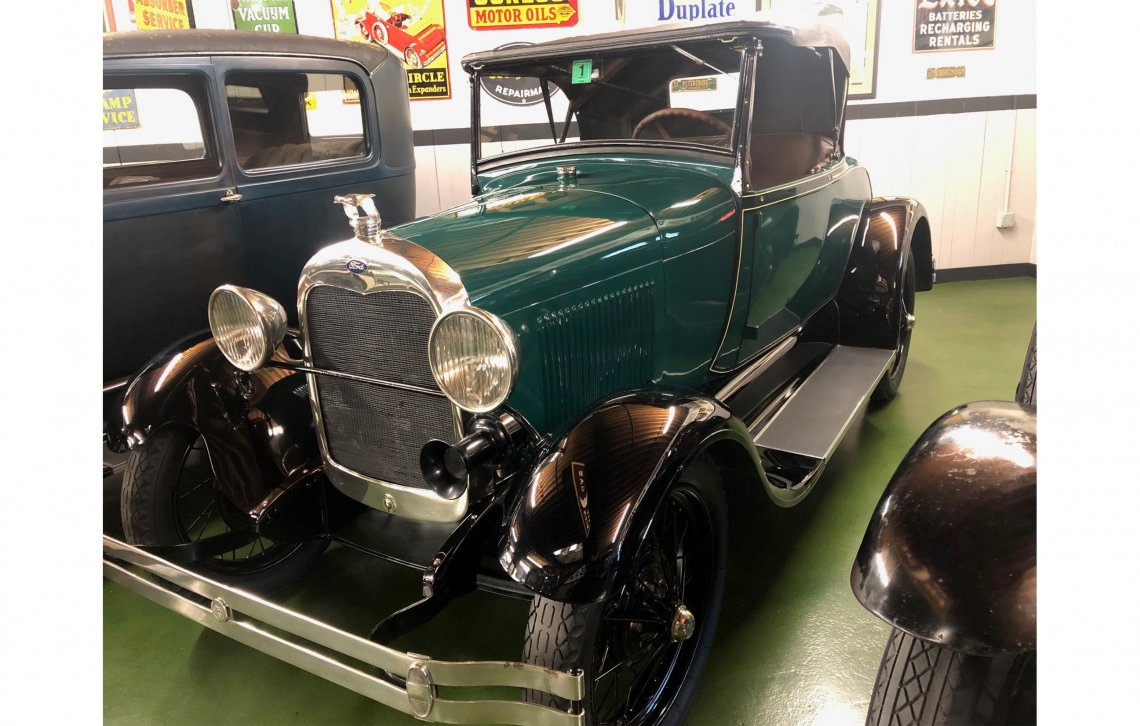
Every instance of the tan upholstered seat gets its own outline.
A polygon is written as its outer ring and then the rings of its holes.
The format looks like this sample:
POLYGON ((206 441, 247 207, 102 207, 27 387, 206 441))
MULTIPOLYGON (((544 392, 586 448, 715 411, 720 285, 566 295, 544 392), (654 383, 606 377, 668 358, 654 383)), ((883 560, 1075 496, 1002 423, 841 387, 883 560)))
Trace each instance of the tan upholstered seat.
POLYGON ((756 189, 768 188, 803 177, 827 162, 835 147, 833 140, 821 135, 806 133, 767 133, 752 135, 750 150, 750 170, 751 188, 756 189))

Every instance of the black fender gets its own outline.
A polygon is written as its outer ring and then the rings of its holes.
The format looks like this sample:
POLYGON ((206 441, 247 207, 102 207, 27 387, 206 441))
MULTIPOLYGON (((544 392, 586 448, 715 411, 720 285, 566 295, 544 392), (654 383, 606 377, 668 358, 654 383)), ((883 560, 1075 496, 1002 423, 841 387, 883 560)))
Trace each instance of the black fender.
POLYGON ((521 470, 518 498, 508 512, 505 536, 499 547, 499 560, 508 576, 542 596, 568 602, 593 602, 607 596, 615 582, 620 582, 659 504, 687 465, 708 448, 730 438, 753 451, 754 465, 760 468, 745 425, 714 399, 699 395, 644 390, 621 395, 597 405, 521 470))
POLYGON ((983 401, 962 405, 944 414, 919 438, 898 467, 874 513, 852 569, 851 584, 856 597, 869 611, 892 625, 921 639, 971 654, 990 655, 1036 649, 1036 408, 1010 402, 983 401))
POLYGON ((292 473, 320 460, 304 374, 270 365, 251 373, 242 372, 227 361, 211 337, 145 369, 130 382, 123 399, 121 428, 116 438, 129 448, 137 448, 154 432, 165 426, 186 426, 197 430, 202 435, 219 487, 237 507, 249 511, 292 473))
POLYGON ((934 273, 929 222, 924 207, 915 200, 907 198, 874 198, 864 206, 842 282, 836 299, 840 315, 840 344, 869 347, 894 348, 898 345, 901 308, 899 302, 908 260, 914 258, 916 291, 930 290, 933 285, 934 273))

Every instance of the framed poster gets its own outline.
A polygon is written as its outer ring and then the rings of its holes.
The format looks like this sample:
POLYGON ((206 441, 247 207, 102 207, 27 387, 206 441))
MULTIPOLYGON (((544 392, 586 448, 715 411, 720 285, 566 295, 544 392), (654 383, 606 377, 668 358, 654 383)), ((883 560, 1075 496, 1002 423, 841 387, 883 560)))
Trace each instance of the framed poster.
POLYGON ((996 0, 969 0, 969 2, 948 5, 940 0, 915 0, 913 53, 963 50, 994 49, 996 0))
POLYGON ((410 101, 451 98, 443 0, 414 0, 401 4, 396 0, 330 0, 333 18, 334 36, 339 39, 382 45, 402 60, 407 70, 410 101))
POLYGON ((231 0, 234 29, 261 32, 284 33, 297 34, 295 6, 293 0, 231 0))
POLYGON ((880 11, 880 0, 756 0, 758 10, 769 10, 799 12, 817 18, 820 22, 830 24, 842 33, 850 47, 851 62, 848 95, 850 99, 874 99, 877 74, 878 47, 877 42, 880 11))

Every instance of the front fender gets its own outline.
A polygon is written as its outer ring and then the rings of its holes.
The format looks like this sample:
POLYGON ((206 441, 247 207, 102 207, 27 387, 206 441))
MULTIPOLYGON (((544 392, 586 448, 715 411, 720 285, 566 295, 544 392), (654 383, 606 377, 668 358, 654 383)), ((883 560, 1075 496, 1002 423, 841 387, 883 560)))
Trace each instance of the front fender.
POLYGON ((915 636, 957 650, 985 656, 1036 649, 1036 409, 1009 402, 984 401, 963 405, 941 416, 915 443, 896 471, 874 513, 851 572, 851 585, 858 600, 871 612, 892 625, 915 636))
POLYGON ((196 429, 203 438, 213 471, 221 489, 238 508, 250 510, 289 475, 319 458, 304 374, 269 366, 247 374, 231 366, 211 338, 148 367, 131 382, 123 398, 120 438, 130 449, 142 445, 150 434, 165 426, 181 426, 196 429))
POLYGON ((727 436, 751 444, 743 424, 718 402, 703 396, 641 390, 614 398, 595 407, 521 473, 525 484, 517 502, 508 515, 506 536, 499 549, 500 562, 510 577, 545 597, 568 602, 592 602, 605 597, 614 581, 622 577, 642 533, 646 531, 656 507, 688 463, 707 447, 727 436))

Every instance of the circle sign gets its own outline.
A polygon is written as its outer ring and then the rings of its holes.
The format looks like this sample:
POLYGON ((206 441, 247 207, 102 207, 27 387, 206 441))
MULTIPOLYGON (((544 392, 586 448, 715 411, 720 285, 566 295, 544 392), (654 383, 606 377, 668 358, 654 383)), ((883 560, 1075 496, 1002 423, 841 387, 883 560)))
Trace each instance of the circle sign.
MULTIPOLYGON (((518 106, 527 106, 543 103, 542 90, 537 78, 505 75, 480 75, 480 83, 484 91, 490 96, 496 100, 509 105, 518 106)), ((495 48, 495 50, 533 45, 528 42, 513 42, 495 48)), ((551 97, 555 96, 559 91, 558 86, 552 83, 548 85, 551 97)))

